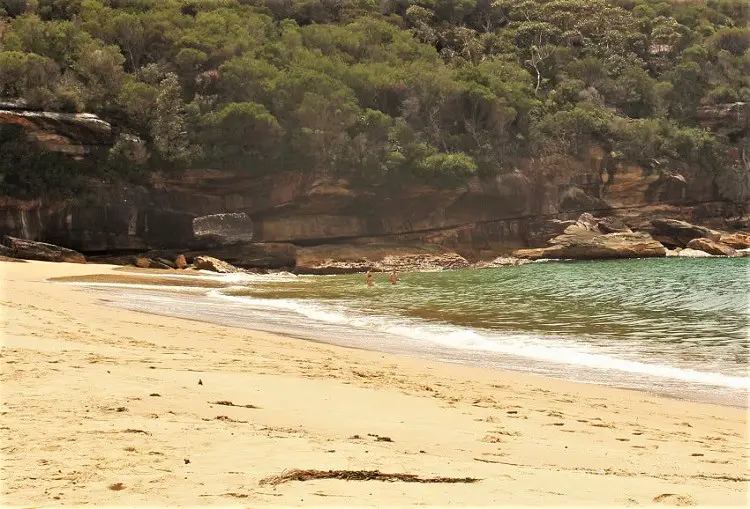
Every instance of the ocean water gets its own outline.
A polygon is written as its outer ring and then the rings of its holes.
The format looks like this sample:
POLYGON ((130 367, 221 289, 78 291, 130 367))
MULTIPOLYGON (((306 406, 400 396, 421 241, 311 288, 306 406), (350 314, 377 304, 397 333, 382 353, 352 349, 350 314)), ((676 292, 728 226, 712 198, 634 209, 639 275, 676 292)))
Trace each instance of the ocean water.
POLYGON ((635 389, 694 400, 746 406, 750 392, 750 258, 685 259, 685 258, 583 262, 540 262, 517 267, 402 274, 400 284, 387 284, 387 274, 375 274, 376 286, 367 288, 362 275, 332 276, 259 276, 240 274, 213 277, 223 286, 211 289, 191 287, 190 277, 176 276, 169 292, 161 285, 118 285, 118 292, 107 291, 107 299, 115 306, 287 334, 318 341, 497 369, 531 372, 551 377, 635 389))

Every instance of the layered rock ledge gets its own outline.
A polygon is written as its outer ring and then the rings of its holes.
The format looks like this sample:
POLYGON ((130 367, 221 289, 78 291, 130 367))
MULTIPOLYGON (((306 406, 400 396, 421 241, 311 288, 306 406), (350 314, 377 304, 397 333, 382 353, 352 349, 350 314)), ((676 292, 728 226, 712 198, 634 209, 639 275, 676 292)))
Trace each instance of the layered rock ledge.
POLYGON ((576 223, 567 227, 562 235, 557 236, 549 241, 550 246, 542 248, 516 250, 513 254, 518 258, 534 260, 543 259, 577 259, 584 260, 630 258, 663 257, 667 254, 666 248, 649 234, 645 232, 634 232, 617 218, 607 218, 598 220, 590 214, 582 214, 576 223))

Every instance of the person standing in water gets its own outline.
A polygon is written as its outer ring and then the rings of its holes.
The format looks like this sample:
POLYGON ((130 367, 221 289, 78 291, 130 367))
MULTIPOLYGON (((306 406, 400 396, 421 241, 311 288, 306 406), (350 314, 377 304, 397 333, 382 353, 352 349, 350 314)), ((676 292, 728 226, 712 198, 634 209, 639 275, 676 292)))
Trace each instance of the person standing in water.
POLYGON ((391 284, 395 284, 399 282, 400 282, 400 278, 399 278, 397 273, 394 269, 394 271, 392 271, 388 279, 388 282, 391 284))
POLYGON ((366 273, 365 277, 365 281, 367 286, 370 287, 374 285, 374 282, 373 277, 370 271, 368 270, 366 273))

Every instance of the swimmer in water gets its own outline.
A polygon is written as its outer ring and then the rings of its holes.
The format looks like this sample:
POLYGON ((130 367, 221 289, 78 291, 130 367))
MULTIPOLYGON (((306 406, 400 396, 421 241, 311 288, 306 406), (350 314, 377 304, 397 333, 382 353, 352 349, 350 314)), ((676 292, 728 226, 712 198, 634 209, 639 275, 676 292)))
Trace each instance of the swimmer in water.
POLYGON ((374 285, 374 282, 373 277, 370 271, 367 271, 366 275, 365 276, 365 281, 368 287, 370 287, 374 285))
POLYGON ((388 279, 388 282, 391 284, 395 284, 399 282, 400 282, 400 278, 399 278, 397 273, 394 269, 394 271, 392 271, 388 279))

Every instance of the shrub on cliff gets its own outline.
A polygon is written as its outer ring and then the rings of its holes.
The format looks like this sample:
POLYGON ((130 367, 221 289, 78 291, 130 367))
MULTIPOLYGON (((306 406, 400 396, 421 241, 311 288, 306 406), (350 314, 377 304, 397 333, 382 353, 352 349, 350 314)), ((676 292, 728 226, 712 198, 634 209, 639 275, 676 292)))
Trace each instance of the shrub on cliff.
POLYGON ((0 124, 0 195, 9 195, 25 198, 30 198, 43 194, 56 194, 71 195, 82 188, 91 165, 86 161, 78 161, 64 153, 43 151, 39 145, 28 139, 20 126, 0 124))

